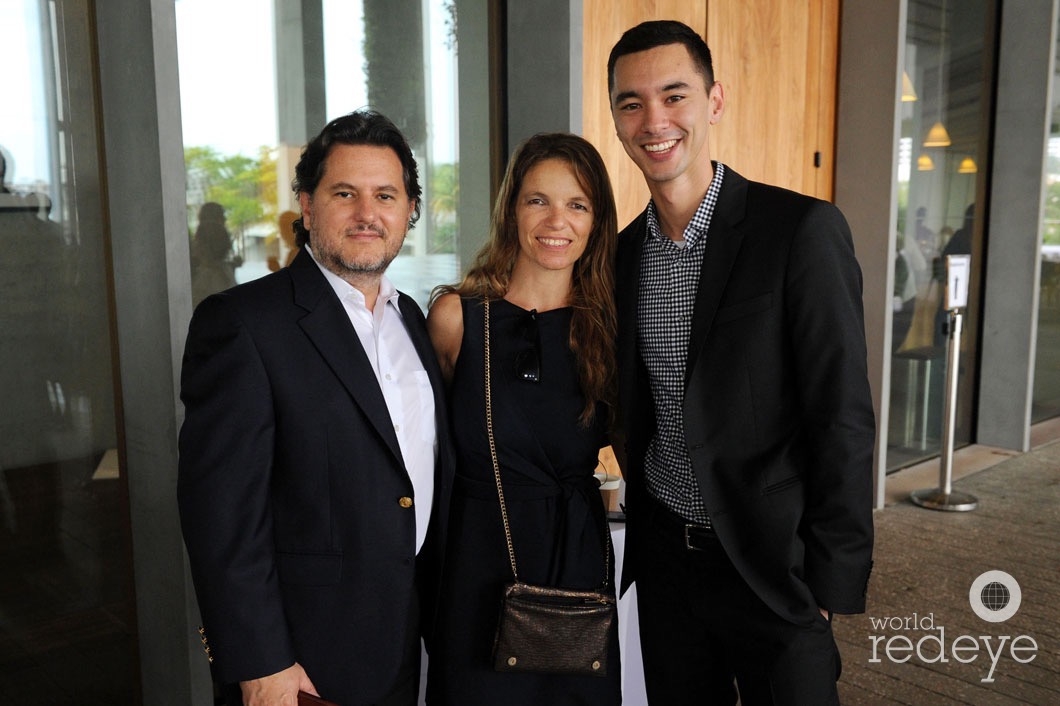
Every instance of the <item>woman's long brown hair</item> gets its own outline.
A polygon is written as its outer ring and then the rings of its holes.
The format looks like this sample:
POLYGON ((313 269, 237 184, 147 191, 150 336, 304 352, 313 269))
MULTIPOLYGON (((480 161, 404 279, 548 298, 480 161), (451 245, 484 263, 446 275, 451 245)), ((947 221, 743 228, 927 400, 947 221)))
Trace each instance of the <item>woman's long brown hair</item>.
POLYGON ((507 293, 520 248, 517 226, 516 201, 526 175, 536 164, 549 159, 558 159, 570 165, 580 185, 589 196, 593 217, 593 226, 584 252, 574 265, 569 302, 573 310, 569 345, 576 358, 581 389, 586 401, 578 422, 587 426, 594 419, 597 402, 613 409, 615 389, 615 352, 616 316, 614 302, 614 258, 617 236, 617 216, 613 193, 604 163, 597 150, 585 139, 569 133, 542 133, 529 138, 518 147, 509 162, 492 214, 489 240, 477 255, 472 266, 458 285, 441 285, 432 292, 431 302, 444 293, 456 293, 463 297, 501 298, 507 293))

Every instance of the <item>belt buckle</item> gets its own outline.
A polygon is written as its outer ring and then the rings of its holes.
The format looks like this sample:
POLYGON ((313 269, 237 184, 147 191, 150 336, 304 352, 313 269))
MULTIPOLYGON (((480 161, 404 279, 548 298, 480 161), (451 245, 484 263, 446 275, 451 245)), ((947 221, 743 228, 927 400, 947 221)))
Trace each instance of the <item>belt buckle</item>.
POLYGON ((684 524, 684 537, 687 551, 703 551, 702 548, 692 545, 689 531, 693 529, 698 529, 702 526, 695 524, 684 524))

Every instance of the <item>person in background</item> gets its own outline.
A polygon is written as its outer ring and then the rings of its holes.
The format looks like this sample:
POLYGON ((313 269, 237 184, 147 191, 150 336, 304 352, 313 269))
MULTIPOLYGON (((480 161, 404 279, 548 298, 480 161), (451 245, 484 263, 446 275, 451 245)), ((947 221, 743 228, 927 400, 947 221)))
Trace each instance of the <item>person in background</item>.
POLYGON ((418 696, 421 627, 428 622, 436 586, 452 470, 442 376, 418 305, 391 285, 384 273, 418 217, 421 191, 414 157, 401 132, 382 114, 363 110, 333 120, 304 149, 293 180, 302 215, 296 226, 305 245, 289 267, 206 299, 194 310, 180 378, 185 417, 179 440, 178 501, 183 532, 202 619, 202 642, 229 704, 293 706, 299 689, 346 706, 413 706, 418 696))
POLYGON ((618 704, 621 699, 617 627, 613 625, 606 677, 495 672, 491 655, 503 587, 513 580, 485 423, 484 368, 484 299, 489 299, 492 416, 497 454, 520 580, 535 584, 590 589, 613 581, 613 561, 603 503, 594 474, 600 449, 604 447, 614 385, 614 317, 612 272, 617 216, 607 171, 596 149, 577 135, 556 133, 531 136, 513 154, 494 207, 489 239, 460 285, 437 288, 428 316, 428 327, 450 389, 454 439, 458 458, 438 624, 429 661, 428 703, 458 706, 473 704, 537 705, 618 704))
POLYGON ((283 250, 287 251, 281 266, 279 254, 269 256, 267 263, 270 271, 276 271, 291 264, 298 253, 299 247, 294 240, 296 236, 294 223, 298 218, 298 214, 290 210, 281 212, 278 218, 278 236, 276 251, 281 252, 280 243, 283 243, 283 250))
MULTIPOLYGON (((911 328, 918 294, 915 269, 910 263, 908 254, 909 250, 905 246, 905 239, 902 233, 898 232, 896 239, 896 250, 894 264, 894 282, 892 298, 892 354, 901 349, 911 328)), ((915 252, 919 253, 919 248, 912 248, 915 252)))
POLYGON ((196 305, 209 295, 236 286, 235 270, 242 265, 242 258, 234 253, 232 237, 225 224, 225 212, 220 203, 208 202, 202 205, 198 213, 199 223, 192 241, 191 258, 193 304, 196 305))
POLYGON ((621 586, 636 585, 647 696, 651 704, 737 703, 744 704, 836 704, 840 662, 830 623, 832 614, 863 612, 872 551, 872 475, 875 423, 867 376, 860 272, 846 220, 832 204, 749 180, 710 157, 709 132, 723 115, 726 95, 715 79, 709 48, 700 36, 679 21, 653 21, 629 29, 613 47, 608 64, 609 95, 616 132, 626 152, 642 172, 652 197, 646 210, 620 233, 615 274, 618 324, 619 428, 625 443, 616 443, 626 479, 627 541, 621 586))
POLYGON ((927 209, 923 205, 917 208, 915 215, 915 232, 914 243, 920 250, 923 258, 928 262, 937 256, 941 244, 938 235, 930 228, 926 225, 927 213, 927 209))

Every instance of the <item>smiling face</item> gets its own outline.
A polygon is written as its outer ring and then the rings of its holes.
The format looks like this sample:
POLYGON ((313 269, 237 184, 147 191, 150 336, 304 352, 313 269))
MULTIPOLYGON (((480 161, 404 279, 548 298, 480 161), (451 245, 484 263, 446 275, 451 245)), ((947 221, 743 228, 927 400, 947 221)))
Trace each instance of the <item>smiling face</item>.
POLYGON ((712 176, 707 137, 708 127, 720 120, 724 102, 721 84, 715 83, 709 86, 683 44, 669 44, 621 56, 615 63, 611 106, 617 134, 627 153, 641 170, 653 191, 669 182, 689 180, 696 190, 706 191, 712 176))
POLYGON ((572 166, 561 159, 549 158, 537 163, 527 171, 516 199, 514 211, 520 248, 515 268, 531 266, 552 270, 570 270, 585 251, 593 226, 594 219, 591 199, 579 182, 572 166))
POLYGON ((316 259, 329 270, 360 289, 365 283, 377 283, 402 246, 416 202, 409 198, 404 185, 402 165, 396 153, 390 147, 340 144, 333 147, 327 156, 322 177, 313 193, 299 192, 304 227, 309 231, 309 242, 316 259))

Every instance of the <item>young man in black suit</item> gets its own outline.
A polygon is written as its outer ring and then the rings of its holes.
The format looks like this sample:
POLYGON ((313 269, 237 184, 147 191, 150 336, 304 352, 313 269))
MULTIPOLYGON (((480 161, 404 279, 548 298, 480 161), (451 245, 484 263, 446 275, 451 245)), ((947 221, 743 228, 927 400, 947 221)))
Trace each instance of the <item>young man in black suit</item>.
POLYGON ((453 469, 440 370, 418 304, 395 289, 383 274, 419 215, 421 193, 413 154, 398 129, 381 114, 363 110, 332 121, 304 150, 294 178, 302 215, 296 224, 301 250, 289 267, 206 299, 194 312, 187 341, 181 381, 186 417, 181 431, 178 494, 183 530, 202 618, 203 643, 229 702, 258 706, 293 706, 299 689, 345 705, 414 706, 418 692, 421 620, 433 594, 453 469))
POLYGON ((612 50, 608 65, 609 95, 618 137, 645 177, 652 198, 646 210, 620 234, 616 276, 621 430, 624 440, 628 534, 623 587, 636 580, 647 694, 652 704, 735 703, 737 691, 743 704, 835 704, 839 659, 830 626, 831 613, 862 613, 872 553, 871 487, 875 424, 867 377, 860 274, 846 220, 832 204, 748 180, 709 157, 708 132, 724 113, 724 91, 714 79, 709 48, 693 30, 676 21, 647 22, 626 32, 612 50))

